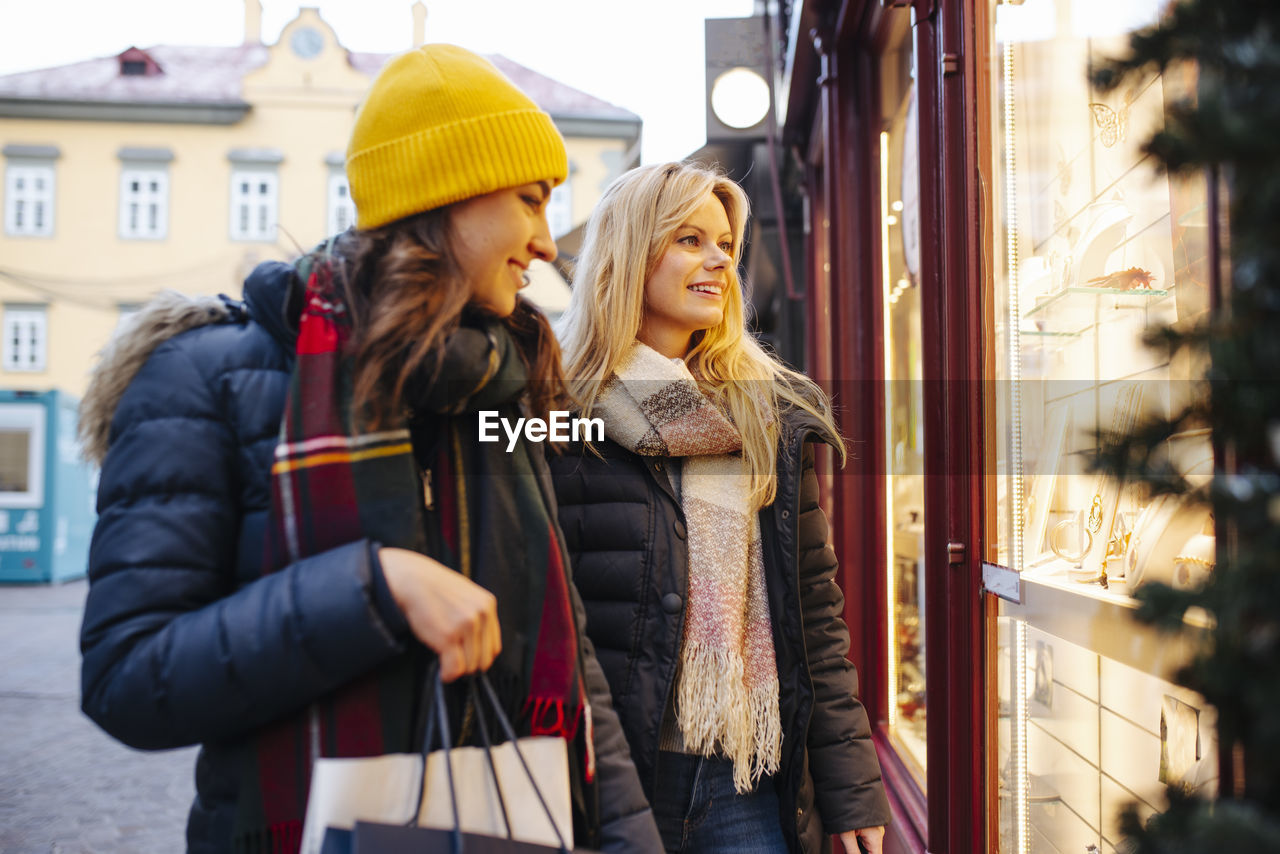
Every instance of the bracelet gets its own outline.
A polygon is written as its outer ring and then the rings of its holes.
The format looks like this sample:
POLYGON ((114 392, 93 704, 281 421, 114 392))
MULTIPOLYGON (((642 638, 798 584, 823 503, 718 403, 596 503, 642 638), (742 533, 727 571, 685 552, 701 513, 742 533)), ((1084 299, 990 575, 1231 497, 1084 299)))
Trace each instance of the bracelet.
POLYGON ((1055 541, 1054 534, 1066 526, 1073 525, 1073 520, 1067 519, 1056 524, 1050 533, 1049 545, 1052 552, 1060 559, 1073 563, 1080 563, 1091 550, 1093 545, 1093 532, 1086 527, 1084 533, 1088 542, 1078 554, 1072 554, 1059 548, 1055 541))

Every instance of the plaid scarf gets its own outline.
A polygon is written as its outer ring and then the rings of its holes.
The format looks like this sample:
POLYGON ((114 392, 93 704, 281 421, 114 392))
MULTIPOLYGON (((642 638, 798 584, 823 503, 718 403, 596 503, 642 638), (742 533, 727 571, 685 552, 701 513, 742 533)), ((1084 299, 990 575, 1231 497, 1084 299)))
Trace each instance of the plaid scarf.
MULTIPOLYGON (((414 403, 426 410, 428 425, 407 419, 371 434, 359 431, 350 404, 353 378, 350 315, 334 285, 330 256, 307 256, 296 269, 306 287, 293 370, 272 471, 272 503, 263 573, 276 571, 304 558, 363 538, 429 554, 497 594, 503 651, 488 673, 514 720, 532 735, 559 735, 568 741, 572 767, 583 768, 586 784, 594 777, 592 737, 560 531, 550 515, 547 489, 525 442, 507 454, 504 444, 475 442, 476 409, 496 409, 505 417, 516 415, 526 379, 524 365, 504 326, 462 327, 447 342, 440 379, 419 385, 414 403), (443 375, 462 366, 475 376, 443 375)), ((234 842, 238 851, 297 852, 313 760, 320 756, 365 756, 413 750, 422 653, 404 654, 315 702, 310 708, 258 732, 240 795, 234 842)))
POLYGON ((707 756, 721 751, 733 761, 735 787, 740 794, 751 790, 762 774, 778 771, 782 737, 778 699, 779 685, 765 582, 759 519, 747 503, 749 480, 741 453, 742 439, 736 426, 701 390, 681 359, 668 359, 639 341, 601 391, 596 410, 610 439, 641 455, 682 458, 680 490, 688 537, 688 593, 676 704, 677 719, 687 749, 707 756))

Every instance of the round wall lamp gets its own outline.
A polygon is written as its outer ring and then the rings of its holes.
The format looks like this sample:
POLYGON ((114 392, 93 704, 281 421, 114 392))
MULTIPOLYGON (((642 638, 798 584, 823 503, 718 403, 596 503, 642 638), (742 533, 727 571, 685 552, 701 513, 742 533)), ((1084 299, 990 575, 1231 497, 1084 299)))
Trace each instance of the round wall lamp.
POLYGON ((738 130, 749 128, 759 124, 765 117, 770 106, 770 99, 768 85, 761 75, 755 71, 744 67, 735 67, 719 75, 714 82, 711 91, 711 106, 716 118, 726 126, 738 130))

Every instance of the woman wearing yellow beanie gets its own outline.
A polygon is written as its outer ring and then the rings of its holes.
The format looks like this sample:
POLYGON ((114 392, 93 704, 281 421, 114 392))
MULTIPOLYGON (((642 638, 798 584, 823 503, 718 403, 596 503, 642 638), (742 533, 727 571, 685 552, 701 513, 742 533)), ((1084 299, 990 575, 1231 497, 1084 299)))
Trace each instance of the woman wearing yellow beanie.
MULTIPOLYGON (((419 749, 424 674, 438 664, 445 681, 486 668, 518 730, 567 740, 578 845, 612 851, 660 851, 660 842, 583 623, 541 451, 478 441, 478 411, 514 418, 567 407, 559 351, 545 318, 517 295, 530 262, 557 254, 544 214, 550 193, 568 174, 564 144, 549 117, 484 59, 453 45, 429 45, 393 58, 376 78, 356 118, 346 164, 358 225, 291 265, 265 262, 248 277, 244 302, 161 297, 101 360, 81 411, 84 445, 102 467, 82 640, 82 704, 87 714, 120 741, 146 750, 202 743, 187 834, 189 851, 298 851, 312 764, 318 756, 365 756, 419 749)), ((462 739, 474 729, 460 689, 448 698, 462 739)))

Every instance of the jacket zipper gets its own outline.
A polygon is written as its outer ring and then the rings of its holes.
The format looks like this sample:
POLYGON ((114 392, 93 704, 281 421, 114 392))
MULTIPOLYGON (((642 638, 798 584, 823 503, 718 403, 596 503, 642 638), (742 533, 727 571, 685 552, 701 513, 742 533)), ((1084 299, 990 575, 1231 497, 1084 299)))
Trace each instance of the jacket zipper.
MULTIPOLYGON (((798 480, 795 485, 792 511, 796 527, 796 535, 793 539, 792 550, 793 565, 795 569, 795 592, 797 612, 800 616, 800 637, 805 676, 808 682, 810 694, 810 701, 802 732, 803 750, 807 753, 807 738, 816 699, 811 669, 809 662, 802 601, 799 578, 799 494, 801 486, 798 480)), ((800 468, 800 481, 803 477, 803 447, 809 432, 801 431, 795 449, 799 450, 800 468)), ((795 827, 797 848, 802 852, 808 852, 800 831, 799 817, 797 813, 795 827)), ((804 761, 802 756, 801 766, 803 770, 804 761)))

